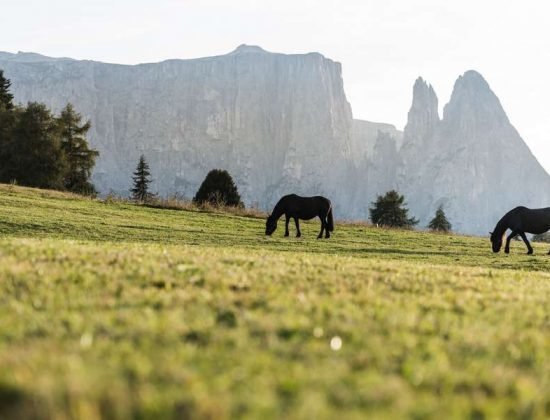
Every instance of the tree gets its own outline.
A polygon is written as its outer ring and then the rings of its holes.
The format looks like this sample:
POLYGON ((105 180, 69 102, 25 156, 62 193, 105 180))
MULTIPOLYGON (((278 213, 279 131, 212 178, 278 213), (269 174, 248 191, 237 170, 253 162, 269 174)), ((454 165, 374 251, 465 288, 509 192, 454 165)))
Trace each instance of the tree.
POLYGON ((0 109, 11 110, 14 108, 13 99, 13 94, 10 93, 9 89, 11 85, 11 81, 4 77, 4 73, 3 70, 0 70, 0 109))
POLYGON ((90 121, 81 124, 82 116, 74 110, 74 107, 69 103, 61 112, 58 122, 60 128, 61 140, 61 147, 66 156, 67 166, 67 170, 64 177, 64 186, 67 190, 75 192, 94 195, 96 192, 95 188, 89 180, 97 157, 100 154, 95 150, 89 148, 86 135, 91 126, 90 121))
POLYGON ((411 227, 417 224, 419 222, 414 217, 410 218, 408 216, 408 210, 405 206, 405 201, 404 196, 400 195, 397 191, 393 190, 388 192, 383 196, 378 196, 376 202, 372 203, 373 207, 369 208, 370 218, 373 223, 379 225, 391 227, 411 227))
POLYGON ((241 199, 236 186, 231 176, 226 170, 214 169, 209 172, 202 183, 193 200, 195 202, 199 204, 208 203, 215 205, 221 204, 231 206, 243 206, 241 199))
POLYGON ((6 171, 6 167, 9 158, 7 149, 12 136, 15 120, 17 114, 13 104, 13 95, 8 91, 11 84, 9 80, 4 77, 2 69, 0 71, 0 181, 5 180, 5 176, 2 174, 6 171))
POLYGON ((139 202, 147 202, 154 196, 148 191, 149 185, 152 181, 150 175, 151 175, 149 166, 145 159, 144 155, 141 155, 135 172, 134 173, 132 178, 133 180, 133 188, 131 189, 132 195, 132 199, 139 202))
POLYGON ((442 207, 443 206, 439 206, 437 210, 433 219, 429 223, 428 227, 433 231, 449 232, 452 227, 450 223, 447 219, 442 207))
POLYGON ((12 134, 2 149, 2 166, 1 181, 7 182, 16 181, 22 185, 44 188, 63 189, 63 179, 67 166, 64 154, 62 150, 59 130, 57 122, 47 107, 43 104, 31 102, 26 108, 20 111, 14 125, 12 134))

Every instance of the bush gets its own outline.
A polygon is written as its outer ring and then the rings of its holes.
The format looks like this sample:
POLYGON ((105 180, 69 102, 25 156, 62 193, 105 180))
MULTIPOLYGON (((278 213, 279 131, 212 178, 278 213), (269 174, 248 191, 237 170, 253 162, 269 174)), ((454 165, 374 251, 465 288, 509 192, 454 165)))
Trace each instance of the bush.
POLYGON ((203 204, 208 203, 217 206, 237 206, 242 207, 243 205, 235 183, 229 173, 225 170, 214 169, 209 172, 202 183, 193 200, 196 204, 203 204))
POLYGON ((370 218, 373 224, 390 227, 398 227, 411 228, 419 222, 414 217, 410 218, 408 216, 408 210, 405 206, 405 201, 404 196, 400 195, 397 191, 391 190, 383 196, 378 196, 376 202, 372 203, 373 207, 369 208, 370 218))

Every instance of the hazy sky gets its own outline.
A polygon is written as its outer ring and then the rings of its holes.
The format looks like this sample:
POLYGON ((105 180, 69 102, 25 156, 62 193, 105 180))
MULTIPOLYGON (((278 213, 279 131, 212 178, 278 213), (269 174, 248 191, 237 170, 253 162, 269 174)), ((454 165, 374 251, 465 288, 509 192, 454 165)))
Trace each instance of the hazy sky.
POLYGON ((402 129, 410 106, 414 80, 420 75, 433 85, 438 95, 441 108, 448 102, 454 81, 468 69, 478 70, 487 80, 501 101, 510 119, 541 163, 550 171, 550 3, 546 0, 451 0, 364 0, 360 1, 300 0, 255 1, 249 0, 89 0, 3 0, 0 21, 0 50, 12 52, 29 51, 50 55, 128 64, 159 61, 170 58, 191 58, 228 53, 242 43, 258 45, 269 51, 291 53, 319 52, 343 64, 345 90, 356 118, 393 123, 402 129))

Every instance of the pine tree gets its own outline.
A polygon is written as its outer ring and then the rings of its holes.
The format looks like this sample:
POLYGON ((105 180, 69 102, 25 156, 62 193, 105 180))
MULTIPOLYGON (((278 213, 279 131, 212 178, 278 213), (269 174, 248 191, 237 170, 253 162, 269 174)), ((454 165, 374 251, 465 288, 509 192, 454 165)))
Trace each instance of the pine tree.
POLYGON ((131 189, 132 195, 132 199, 138 202, 147 202, 154 196, 148 191, 149 185, 152 181, 150 177, 151 174, 149 166, 145 159, 144 155, 141 155, 135 172, 134 173, 132 178, 133 180, 133 188, 131 189))
POLYGON ((378 196, 376 202, 372 203, 373 207, 369 208, 370 218, 373 224, 391 227, 411 227, 417 224, 419 222, 414 217, 410 218, 408 216, 408 210, 405 206, 405 198, 396 191, 394 190, 388 192, 383 196, 378 196))
POLYGON ((3 107, 4 110, 12 110, 14 107, 13 100, 13 96, 9 90, 11 85, 11 81, 4 77, 4 73, 3 70, 0 70, 0 111, 3 107))
POLYGON ((199 204, 208 203, 215 205, 242 206, 241 199, 236 186, 230 174, 225 170, 214 169, 209 172, 201 185, 194 198, 193 201, 199 204))
POLYGON ((13 103, 13 96, 9 91, 11 83, 9 80, 4 77, 2 69, 0 72, 0 181, 7 181, 5 173, 9 158, 8 149, 13 134, 13 130, 17 115, 17 113, 13 103))
POLYGON ((64 179, 64 185, 67 190, 75 192, 94 195, 96 192, 95 187, 89 181, 95 161, 99 153, 95 150, 89 148, 86 135, 91 126, 90 121, 81 124, 82 116, 74 110, 74 107, 69 103, 62 111, 58 120, 61 136, 61 146, 66 156, 67 164, 67 170, 64 179))
POLYGON ((30 102, 25 109, 20 110, 13 129, 11 137, 4 146, 2 152, 2 166, 1 181, 6 182, 15 181, 22 185, 44 188, 63 189, 63 177, 66 171, 67 165, 61 146, 60 134, 57 122, 47 107, 43 104, 30 102))
POLYGON ((435 214, 434 218, 430 221, 428 226, 431 230, 435 231, 448 232, 452 229, 452 225, 450 223, 447 219, 442 207, 443 206, 439 206, 435 214))

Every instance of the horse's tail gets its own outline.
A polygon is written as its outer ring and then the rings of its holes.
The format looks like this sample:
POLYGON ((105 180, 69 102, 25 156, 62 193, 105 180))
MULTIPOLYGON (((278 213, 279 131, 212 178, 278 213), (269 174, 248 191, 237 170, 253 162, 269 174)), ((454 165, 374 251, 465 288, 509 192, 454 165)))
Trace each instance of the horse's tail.
POLYGON ((327 215, 327 227, 330 232, 334 231, 334 223, 333 216, 332 207, 329 203, 329 209, 327 215))

